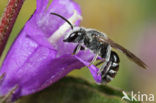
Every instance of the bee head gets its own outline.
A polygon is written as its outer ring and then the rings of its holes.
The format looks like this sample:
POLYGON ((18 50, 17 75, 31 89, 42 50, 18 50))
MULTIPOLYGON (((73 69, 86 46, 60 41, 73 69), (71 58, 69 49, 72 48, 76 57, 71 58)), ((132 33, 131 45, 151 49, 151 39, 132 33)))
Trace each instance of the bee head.
POLYGON ((74 27, 74 29, 69 32, 66 36, 63 41, 66 42, 68 42, 79 43, 83 41, 86 34, 86 32, 84 28, 78 27, 74 27))

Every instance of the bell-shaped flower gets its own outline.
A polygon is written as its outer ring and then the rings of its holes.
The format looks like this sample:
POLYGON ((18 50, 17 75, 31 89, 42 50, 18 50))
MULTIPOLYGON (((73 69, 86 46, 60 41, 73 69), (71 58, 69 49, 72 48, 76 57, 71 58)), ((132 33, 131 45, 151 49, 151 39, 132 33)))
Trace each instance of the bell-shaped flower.
MULTIPOLYGON (((1 81, 0 86, 0 96, 3 96, 9 93, 13 88, 17 87, 14 92, 13 98, 15 98, 37 92, 47 87, 62 78, 66 75, 71 71, 75 69, 79 69, 85 66, 88 66, 94 55, 90 50, 81 51, 76 55, 72 55, 72 53, 76 45, 77 44, 71 43, 64 43, 63 40, 64 37, 70 28, 70 27, 65 21, 58 17, 49 13, 53 12, 59 14, 63 16, 69 20, 73 25, 78 26, 82 18, 81 16, 81 12, 80 8, 78 4, 71 0, 53 0, 51 4, 48 7, 49 0, 37 0, 37 7, 34 13, 31 17, 27 22, 12 45, 4 61, 0 70, 0 75, 6 74, 1 81)), ((97 76, 98 69, 94 65, 90 65, 89 69, 95 80, 99 83, 101 82, 101 76, 97 76)))

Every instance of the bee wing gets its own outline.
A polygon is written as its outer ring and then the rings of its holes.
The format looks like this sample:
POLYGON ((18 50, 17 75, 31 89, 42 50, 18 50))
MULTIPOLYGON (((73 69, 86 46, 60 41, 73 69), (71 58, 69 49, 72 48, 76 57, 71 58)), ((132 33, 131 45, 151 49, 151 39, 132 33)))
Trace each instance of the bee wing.
MULTIPOLYGON (((124 53, 127 57, 138 65, 145 69, 149 68, 148 67, 145 63, 131 52, 130 51, 126 49, 122 46, 119 44, 118 44, 111 40, 112 39, 102 37, 104 42, 106 42, 110 44, 111 46, 112 47, 118 50, 119 50, 124 53)), ((101 38, 101 37, 100 36, 100 38, 101 38)))

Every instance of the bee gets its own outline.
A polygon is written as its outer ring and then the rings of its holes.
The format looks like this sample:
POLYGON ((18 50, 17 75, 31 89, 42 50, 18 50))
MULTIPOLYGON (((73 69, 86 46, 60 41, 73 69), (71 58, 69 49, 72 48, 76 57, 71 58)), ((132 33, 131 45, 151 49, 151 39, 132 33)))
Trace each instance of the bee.
POLYGON ((102 64, 102 65, 99 69, 98 75, 99 74, 100 74, 102 78, 102 83, 106 83, 105 84, 109 82, 114 78, 117 73, 119 68, 119 64, 120 60, 118 55, 114 50, 113 52, 112 48, 116 49, 120 51, 124 54, 131 60, 138 65, 145 69, 147 69, 147 65, 140 59, 131 52, 109 38, 108 37, 105 33, 99 32, 98 30, 85 28, 83 27, 76 27, 71 24, 66 18, 56 13, 51 13, 51 14, 59 17, 66 21, 71 27, 71 30, 68 32, 63 41, 66 42, 73 43, 77 43, 77 45, 73 51, 73 53, 74 55, 78 53, 80 50, 84 50, 84 48, 86 48, 92 51, 95 55, 90 63, 90 65, 94 64, 98 57, 102 58, 101 59, 95 66, 102 64))

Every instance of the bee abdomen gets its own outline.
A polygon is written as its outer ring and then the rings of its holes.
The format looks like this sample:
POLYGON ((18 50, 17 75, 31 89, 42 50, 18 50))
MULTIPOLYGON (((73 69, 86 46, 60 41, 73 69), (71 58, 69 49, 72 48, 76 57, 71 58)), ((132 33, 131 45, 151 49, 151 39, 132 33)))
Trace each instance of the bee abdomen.
POLYGON ((113 79, 117 73, 119 69, 119 65, 116 67, 112 67, 111 65, 109 72, 108 70, 108 75, 110 75, 113 79))
POLYGON ((107 83, 113 80, 115 77, 118 71, 119 67, 119 64, 118 66, 114 68, 114 67, 111 66, 107 73, 104 75, 102 75, 102 79, 104 83, 107 83))
POLYGON ((112 63, 111 68, 110 66, 110 70, 115 71, 117 72, 119 69, 119 64, 117 63, 112 63))

